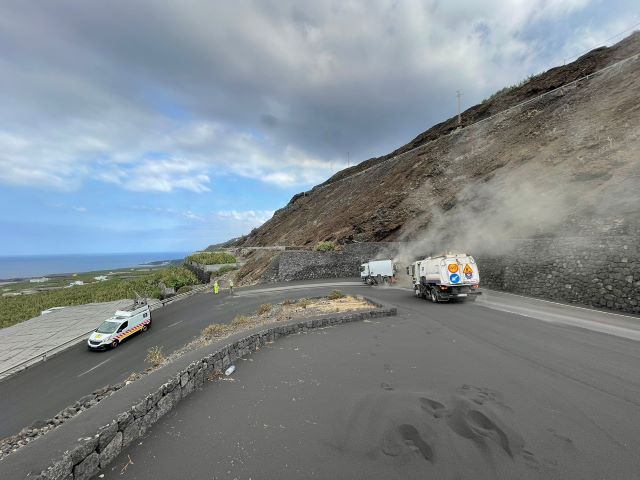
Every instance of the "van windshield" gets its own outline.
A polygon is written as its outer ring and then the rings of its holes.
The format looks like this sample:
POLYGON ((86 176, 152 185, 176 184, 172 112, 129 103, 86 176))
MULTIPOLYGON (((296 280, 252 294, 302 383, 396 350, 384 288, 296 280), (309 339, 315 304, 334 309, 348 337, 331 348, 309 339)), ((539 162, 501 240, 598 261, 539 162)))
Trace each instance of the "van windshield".
POLYGON ((109 334, 115 332, 119 325, 119 322, 105 321, 97 328, 96 332, 101 333, 105 333, 109 334))

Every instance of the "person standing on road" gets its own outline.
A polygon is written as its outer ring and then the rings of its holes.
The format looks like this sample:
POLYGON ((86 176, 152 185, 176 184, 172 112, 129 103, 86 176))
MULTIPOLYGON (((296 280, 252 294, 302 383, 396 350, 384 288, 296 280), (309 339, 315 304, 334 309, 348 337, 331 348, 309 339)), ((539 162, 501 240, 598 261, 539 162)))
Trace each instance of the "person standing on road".
POLYGON ((233 289, 234 285, 233 280, 230 280, 229 283, 229 287, 231 295, 233 293, 233 289))
POLYGON ((219 292, 219 287, 218 282, 216 279, 213 284, 213 292, 214 294, 218 294, 219 292))

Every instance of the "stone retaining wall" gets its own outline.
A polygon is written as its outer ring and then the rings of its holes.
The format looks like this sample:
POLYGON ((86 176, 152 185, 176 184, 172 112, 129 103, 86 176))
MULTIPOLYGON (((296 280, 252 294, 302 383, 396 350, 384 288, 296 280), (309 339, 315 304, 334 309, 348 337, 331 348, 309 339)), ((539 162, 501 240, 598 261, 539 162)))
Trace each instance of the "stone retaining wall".
POLYGON ((476 257, 480 269, 482 285, 493 289, 547 299, 613 309, 633 313, 640 313, 640 248, 637 235, 613 235, 593 237, 562 237, 519 240, 509 247, 505 255, 498 257, 476 257))
MULTIPOLYGON (((202 388, 207 378, 214 375, 220 375, 234 361, 251 353, 282 336, 304 332, 314 329, 372 318, 397 315, 396 309, 388 307, 371 300, 367 300, 379 307, 375 310, 337 315, 326 315, 310 319, 288 322, 257 331, 253 331, 197 361, 190 364, 186 368, 170 378, 154 392, 135 402, 130 409, 121 413, 108 424, 100 428, 93 436, 79 439, 77 444, 38 476, 37 480, 83 480, 92 478, 101 469, 106 467, 123 449, 146 433, 148 429, 197 388, 202 388)), ((48 441, 46 436, 39 441, 48 441)))
POLYGON ((271 263, 263 275, 263 281, 286 281, 334 278, 359 277, 361 264, 385 254, 392 258, 397 247, 398 243, 367 242, 369 243, 357 243, 344 245, 341 251, 333 251, 325 252, 298 250, 287 250, 278 255, 271 263))

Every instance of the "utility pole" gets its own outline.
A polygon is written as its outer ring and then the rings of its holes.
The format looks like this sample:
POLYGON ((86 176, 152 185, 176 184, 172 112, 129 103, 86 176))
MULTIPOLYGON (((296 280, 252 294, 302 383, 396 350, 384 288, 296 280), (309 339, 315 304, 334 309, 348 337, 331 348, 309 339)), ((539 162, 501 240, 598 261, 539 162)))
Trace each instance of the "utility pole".
POLYGON ((460 127, 461 124, 461 118, 460 103, 460 99, 461 95, 460 90, 456 90, 457 104, 458 113, 457 118, 457 122, 460 127))

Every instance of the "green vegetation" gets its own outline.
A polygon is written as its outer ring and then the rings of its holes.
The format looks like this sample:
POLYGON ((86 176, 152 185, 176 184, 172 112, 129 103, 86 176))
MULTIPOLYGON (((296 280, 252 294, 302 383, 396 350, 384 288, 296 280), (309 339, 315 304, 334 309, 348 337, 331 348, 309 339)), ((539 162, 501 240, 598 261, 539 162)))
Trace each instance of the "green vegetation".
POLYGON ((236 258, 232 255, 225 252, 201 252, 193 254, 186 258, 187 261, 195 262, 201 264, 208 265, 223 264, 236 263, 236 258))
POLYGON ((222 275, 230 271, 236 270, 239 268, 231 265, 227 265, 222 267, 218 270, 216 272, 212 272, 212 276, 217 277, 222 275))
POLYGON ((317 251, 334 251, 338 248, 336 242, 330 241, 320 241, 315 245, 314 250, 317 251))
POLYGON ((311 304, 311 300, 304 298, 297 300, 297 304, 302 308, 305 309, 311 304))
POLYGON ((344 293, 343 293, 339 290, 335 289, 330 292, 327 298, 330 300, 335 300, 346 297, 345 296, 344 293))
POLYGON ((141 297, 160 298, 161 291, 158 283, 162 282, 168 287, 172 287, 178 290, 189 285, 196 285, 198 281, 194 274, 183 267, 169 267, 146 272, 133 278, 128 279, 121 276, 104 281, 98 281, 68 288, 60 288, 24 295, 0 297, 0 328, 7 327, 36 316, 40 315, 41 311, 58 306, 71 306, 97 302, 104 302, 130 298, 135 298, 138 293, 141 297))
POLYGON ((158 281, 161 281, 166 287, 175 289, 176 291, 185 286, 194 285, 198 283, 198 280, 194 273, 184 267, 170 267, 158 272, 158 281))

